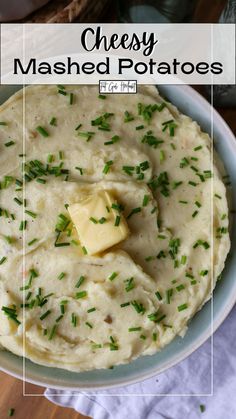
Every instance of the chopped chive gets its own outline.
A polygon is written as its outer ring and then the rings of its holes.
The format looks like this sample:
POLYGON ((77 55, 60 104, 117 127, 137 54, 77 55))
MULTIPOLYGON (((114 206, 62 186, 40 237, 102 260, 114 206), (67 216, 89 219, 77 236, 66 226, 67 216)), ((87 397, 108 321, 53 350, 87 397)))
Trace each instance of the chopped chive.
POLYGON ((40 320, 42 320, 46 318, 51 312, 51 310, 48 310, 40 316, 40 320))
POLYGON ((52 163, 54 160, 54 155, 53 154, 49 154, 47 158, 47 162, 50 163, 52 163))
POLYGON ((124 116, 124 121, 125 123, 133 121, 134 119, 133 115, 132 115, 127 111, 125 111, 124 114, 125 118, 124 116))
POLYGON ((195 187, 197 186, 197 183, 192 181, 189 181, 188 184, 195 187))
POLYGON ((15 196, 14 200, 18 205, 22 205, 23 203, 21 200, 16 197, 15 196))
POLYGON ((165 238, 166 240, 166 236, 161 234, 158 234, 157 238, 160 239, 164 240, 165 238))
POLYGON ((137 208, 132 209, 128 216, 127 215, 127 219, 128 219, 133 215, 138 213, 141 212, 141 207, 137 207, 137 208))
POLYGON ((92 138, 95 133, 96 132, 87 131, 89 132, 78 132, 78 136, 86 138, 86 142, 89 142, 91 138, 92 138))
POLYGON ((8 411, 8 416, 11 417, 14 415, 15 411, 15 409, 14 408, 10 408, 8 411))
POLYGON ((166 303, 169 304, 170 304, 171 298, 173 294, 173 289, 171 288, 172 289, 168 289, 166 292, 166 303))
POLYGON ((87 313, 90 313, 96 311, 96 309, 97 308, 93 307, 92 308, 87 310, 87 313))
POLYGON ((46 180, 41 178, 37 178, 36 180, 38 183, 45 184, 46 182, 46 180))
POLYGON ((80 276, 80 277, 75 286, 77 288, 79 288, 84 281, 85 280, 85 276, 80 276))
POLYGON ((34 244, 34 243, 38 241, 38 240, 39 239, 36 238, 32 239, 29 243, 28 241, 28 246, 30 246, 34 244))
POLYGON ((180 200, 179 199, 179 203, 184 204, 188 204, 188 201, 180 200))
POLYGON ((63 95, 66 96, 67 94, 68 93, 64 90, 60 89, 59 88, 58 93, 63 95))
POLYGON ((87 295, 87 291, 83 291, 76 293, 76 299, 85 298, 87 295))
POLYGON ((0 121, 0 126, 7 126, 8 124, 6 122, 0 121))
POLYGON ((6 146, 4 147, 9 147, 15 144, 15 142, 11 140, 11 141, 8 142, 4 144, 6 146))
POLYGON ((119 226, 120 224, 121 217, 118 215, 117 214, 115 221, 114 226, 119 226))
POLYGON ((157 334, 155 331, 152 335, 152 339, 153 341, 157 341, 157 334))
POLYGON ((80 167, 76 167, 74 168, 80 172, 80 175, 83 175, 83 169, 80 167))
POLYGON ((140 126, 136 126, 136 130, 140 130, 144 129, 144 125, 138 125, 140 126))
POLYGON ((85 322, 85 323, 89 328, 93 328, 92 324, 88 322, 85 322))
POLYGON ((150 197, 149 195, 144 195, 142 205, 143 207, 147 206, 149 201, 150 197))
POLYGON ((197 201, 195 201, 195 205, 199 208, 201 207, 201 204, 197 201))
POLYGON ((42 126, 38 126, 37 128, 36 126, 36 129, 40 135, 42 135, 44 137, 48 137, 49 135, 49 134, 42 126))
POLYGON ((219 195, 215 193, 214 196, 218 198, 218 199, 222 199, 223 198, 219 195))
POLYGON ((88 251, 87 253, 87 250, 85 246, 82 246, 82 250, 85 256, 86 254, 87 256, 88 251))
POLYGON ((16 178, 15 183, 16 185, 21 186, 23 185, 23 182, 21 180, 17 179, 16 178))
POLYGON ((64 156, 64 155, 63 151, 59 151, 58 155, 59 153, 59 159, 62 160, 63 160, 64 156))
POLYGON ((37 216, 37 214, 31 211, 27 210, 25 210, 25 213, 32 217, 32 218, 36 218, 37 216))
POLYGON ((51 126, 56 126, 57 125, 57 121, 55 117, 52 117, 49 123, 51 126))
POLYGON ((159 301, 163 300, 162 299, 162 297, 159 291, 156 291, 155 294, 159 301))
POLYGON ((105 165, 103 169, 103 173, 106 174, 109 172, 110 168, 113 164, 113 161, 112 160, 107 162, 106 161, 105 165))
POLYGON ((101 344, 100 344, 92 344, 92 350, 98 349, 103 347, 102 346, 101 344))
POLYGON ((160 150, 159 157, 160 155, 160 162, 162 163, 165 159, 165 154, 163 150, 160 150))
POLYGON ((105 217, 101 217, 98 221, 100 224, 104 224, 107 220, 105 217))
POLYGON ((193 218, 197 217, 195 216, 200 212, 196 210, 196 211, 193 212, 192 217, 193 218))
POLYGON ((146 338, 146 336, 144 335, 140 335, 140 339, 145 340, 146 338))
POLYGON ((58 275, 57 279, 62 280, 65 276, 66 274, 63 272, 62 272, 58 275))
POLYGON ((111 145, 115 143, 120 140, 120 137, 117 135, 116 135, 112 137, 110 141, 105 142, 104 145, 111 145))
POLYGON ((180 312, 188 308, 188 307, 187 303, 185 303, 183 304, 178 306, 178 311, 180 312))
POLYGON ((201 277, 202 276, 206 276, 207 275, 209 271, 207 270, 203 270, 199 273, 201 277))
POLYGON ((184 289, 185 289, 185 286, 182 284, 181 284, 177 286, 176 289, 178 292, 179 292, 184 289))
POLYGON ((80 124, 77 125, 75 129, 76 131, 80 129, 82 126, 81 122, 80 124))
POLYGON ((178 181, 174 182, 173 181, 173 185, 172 188, 175 189, 180 186, 183 182, 181 181, 176 182, 178 181))
POLYGON ((108 277, 108 280, 113 281, 118 275, 118 273, 114 272, 108 277))
POLYGON ((198 151, 198 150, 202 149, 202 146, 198 146, 194 148, 194 151, 198 151))
POLYGON ((121 309, 122 308, 126 307, 130 305, 130 302, 128 302, 120 304, 121 309))
POLYGON ((187 260, 187 256, 186 255, 182 255, 181 258, 180 264, 181 263, 183 265, 185 265, 187 260))
POLYGON ((56 323, 57 323, 63 318, 63 314, 60 315, 60 316, 56 318, 56 323))
POLYGON ((135 286, 134 282, 134 278, 132 276, 131 278, 127 279, 124 281, 126 284, 125 288, 126 292, 128 292, 132 290, 135 286))
POLYGON ((143 328, 140 327, 132 327, 127 330, 130 332, 142 331, 140 330, 143 328))
POLYGON ((203 413, 206 409, 205 405, 201 404, 200 403, 199 408, 201 413, 203 413))
POLYGON ((99 223, 98 222, 94 217, 90 217, 89 220, 95 224, 99 223))
POLYGON ((74 102, 74 95, 75 94, 71 93, 69 95, 69 103, 71 106, 74 102))
POLYGON ((104 100, 106 99, 106 96, 105 95, 100 94, 99 93, 98 98, 104 100))
POLYGON ((27 225, 27 220, 24 220, 20 222, 19 230, 22 231, 26 229, 27 225))
POLYGON ((71 317, 71 321, 74 327, 76 327, 77 323, 77 315, 76 317, 75 313, 72 313, 71 317))
POLYGON ((6 263, 7 257, 3 256, 5 257, 2 257, 0 261, 0 265, 2 265, 5 261, 6 263))
MULTIPOLYGON (((111 208, 117 210, 119 212, 123 211, 124 210, 124 206, 120 204, 112 203, 112 204, 111 208)), ((110 212, 109 210, 108 212, 110 212)))
POLYGON ((56 324, 53 326, 48 339, 51 340, 52 340, 54 336, 56 331, 57 325, 56 324))

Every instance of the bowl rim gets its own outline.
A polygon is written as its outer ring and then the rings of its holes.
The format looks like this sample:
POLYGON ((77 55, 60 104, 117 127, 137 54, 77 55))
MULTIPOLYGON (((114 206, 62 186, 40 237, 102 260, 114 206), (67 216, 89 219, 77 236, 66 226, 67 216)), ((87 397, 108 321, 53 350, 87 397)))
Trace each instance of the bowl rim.
MULTIPOLYGON (((124 378, 118 380, 118 383, 103 384, 99 384, 99 386, 77 386, 69 384, 55 385, 54 383, 50 383, 50 378, 48 382, 43 379, 36 379, 26 375, 24 381, 22 375, 0 365, 0 371, 1 371, 21 380, 41 387, 48 387, 57 390, 64 390, 68 392, 65 395, 71 394, 71 391, 80 393, 79 392, 83 391, 83 393, 87 391, 91 392, 95 391, 118 388, 130 385, 149 379, 158 374, 162 373, 168 369, 176 365, 188 357, 207 341, 208 337, 213 337, 214 333, 230 313, 236 303, 236 295, 232 294, 231 298, 226 302, 228 303, 223 310, 220 315, 213 319, 213 323, 208 327, 188 350, 184 350, 179 354, 173 357, 171 361, 166 360, 161 367, 154 368, 149 372, 144 372, 137 377, 128 379, 124 378)), ((230 144, 234 148, 236 154, 236 142, 234 134, 226 122, 214 107, 199 93, 189 85, 175 85, 175 88, 180 88, 186 92, 187 96, 191 95, 207 112, 212 112, 213 118, 215 125, 220 125, 228 136, 230 140, 230 144)), ((211 298, 211 304, 214 305, 214 293, 211 298)), ((23 365, 23 358, 22 360, 22 367, 23 365)))

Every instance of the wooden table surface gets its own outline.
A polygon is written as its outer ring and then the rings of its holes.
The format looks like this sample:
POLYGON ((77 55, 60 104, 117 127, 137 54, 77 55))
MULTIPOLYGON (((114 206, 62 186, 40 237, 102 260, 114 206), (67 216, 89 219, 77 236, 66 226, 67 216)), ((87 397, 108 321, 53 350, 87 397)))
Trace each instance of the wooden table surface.
MULTIPOLYGON (((8 419, 8 410, 11 408, 15 408, 14 419, 40 419, 44 418, 49 419, 84 419, 85 417, 71 409, 59 407, 49 402, 43 395, 39 396, 39 395, 44 393, 44 389, 35 385, 27 384, 26 389, 26 393, 39 394, 35 397, 23 396, 23 389, 22 382, 4 373, 0 372, 0 419, 8 419)), ((195 15, 195 21, 198 22, 211 23, 216 22, 225 4, 225 0, 208 0, 207 5, 207 11, 205 6, 206 4, 205 0, 200 0, 195 15)), ((219 107, 218 110, 223 117, 227 122, 236 135, 236 110, 232 108, 224 109, 219 107)), ((112 10, 108 10, 107 15, 103 17, 102 21, 105 22, 114 21, 114 8, 112 4, 112 10)), ((205 91, 202 87, 196 86, 195 88, 202 93, 205 91)))

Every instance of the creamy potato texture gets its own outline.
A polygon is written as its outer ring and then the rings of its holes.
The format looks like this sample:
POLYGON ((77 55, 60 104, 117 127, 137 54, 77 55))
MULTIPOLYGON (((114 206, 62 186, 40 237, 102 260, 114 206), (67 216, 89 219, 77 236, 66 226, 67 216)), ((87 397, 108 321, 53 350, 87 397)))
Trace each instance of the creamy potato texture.
MULTIPOLYGON (((96 86, 33 86, 17 93, 1 106, 0 115, 0 209, 0 343, 2 347, 40 364, 77 371, 105 368, 131 361, 141 355, 151 355, 162 349, 177 335, 183 336, 192 317, 211 296, 217 279, 222 271, 230 244, 228 230, 228 211, 225 187, 218 169, 212 158, 212 142, 208 135, 202 132, 198 125, 162 98, 154 87, 140 86, 137 95, 115 95, 99 96, 96 86), (116 222, 122 216, 130 231, 121 242, 92 257, 80 243, 78 233, 70 217, 68 209, 75 204, 105 191, 114 197, 116 204, 116 222)), ((90 213, 89 217, 95 242, 100 239, 95 229, 99 220, 90 213)), ((105 214, 101 223, 107 223, 105 214)))

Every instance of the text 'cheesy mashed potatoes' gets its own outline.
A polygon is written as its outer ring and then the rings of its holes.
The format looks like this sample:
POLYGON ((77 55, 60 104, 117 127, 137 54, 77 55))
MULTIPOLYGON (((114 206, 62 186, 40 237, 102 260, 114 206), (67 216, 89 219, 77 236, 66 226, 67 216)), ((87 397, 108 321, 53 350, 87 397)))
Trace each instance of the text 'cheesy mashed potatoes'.
POLYGON ((229 248, 228 211, 225 188, 216 164, 212 164, 211 153, 212 143, 208 135, 202 132, 197 124, 163 99, 155 88, 142 86, 136 95, 99 95, 96 86, 31 86, 11 97, 0 109, 0 201, 0 345, 39 364, 77 371, 105 368, 129 362, 141 355, 154 354, 171 342, 176 335, 184 335, 188 322, 210 297, 217 279, 222 271, 229 248), (23 124, 23 101, 25 101, 25 128, 23 124), (23 355, 23 338, 26 343, 23 355))

